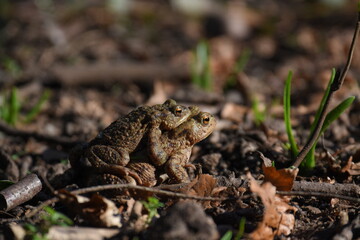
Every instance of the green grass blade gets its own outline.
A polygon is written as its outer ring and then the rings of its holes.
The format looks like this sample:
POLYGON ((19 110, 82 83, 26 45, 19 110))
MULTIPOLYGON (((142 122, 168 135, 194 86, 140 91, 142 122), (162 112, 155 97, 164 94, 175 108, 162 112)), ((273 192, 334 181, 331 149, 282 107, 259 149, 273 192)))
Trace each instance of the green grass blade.
MULTIPOLYGON (((313 132, 314 131, 318 121, 319 121, 320 115, 323 110, 326 99, 327 99, 330 92, 331 85, 333 82, 335 77, 336 71, 333 67, 332 71, 331 76, 324 94, 321 101, 318 109, 316 113, 315 118, 310 128, 310 135, 308 136, 311 136, 313 132)), ((314 145, 312 147, 309 152, 306 156, 304 161, 301 164, 301 168, 310 169, 314 168, 316 164, 315 157, 315 149, 317 144, 317 140, 314 145)))
POLYGON ((13 87, 10 94, 10 99, 9 114, 9 118, 8 123, 12 125, 15 125, 18 119, 19 114, 20 110, 20 104, 17 92, 17 88, 13 87))
POLYGON ((220 240, 231 240, 233 235, 232 231, 230 230, 228 230, 221 238, 220 240))
POLYGON ((249 48, 245 48, 237 60, 232 70, 232 72, 226 81, 226 88, 231 88, 235 86, 237 77, 240 72, 243 72, 249 60, 251 55, 251 51, 249 48))
POLYGON ((45 91, 42 95, 38 101, 35 105, 25 117, 25 118, 24 122, 27 123, 31 122, 39 113, 41 109, 41 108, 45 102, 49 99, 50 95, 50 91, 49 90, 45 90, 45 91))
POLYGON ((343 101, 332 110, 328 113, 325 119, 320 133, 322 134, 329 126, 332 122, 336 120, 347 108, 349 108, 355 99, 355 98, 356 97, 353 96, 349 97, 343 101))
POLYGON ((284 93, 283 106, 284 104, 284 118, 286 130, 288 137, 288 138, 290 145, 291 154, 292 158, 296 156, 298 153, 298 147, 294 138, 292 130, 290 112, 291 101, 290 100, 291 89, 292 71, 289 71, 289 73, 285 84, 284 93))
POLYGON ((254 121, 257 126, 258 126, 265 121, 266 116, 266 112, 265 111, 261 111, 259 107, 259 100, 255 95, 252 100, 252 104, 251 109, 254 116, 254 121))
POLYGON ((322 112, 325 102, 328 97, 330 91, 331 85, 333 82, 335 77, 336 71, 333 67, 332 71, 331 76, 324 94, 319 107, 316 113, 315 118, 311 126, 310 131, 310 136, 312 132, 313 132, 316 125, 319 119, 320 115, 321 111, 322 112))
POLYGON ((241 217, 239 225, 239 228, 237 233, 235 237, 234 236, 234 240, 240 240, 243 236, 245 231, 245 227, 246 219, 245 217, 241 217))
MULTIPOLYGON (((327 114, 320 132, 319 136, 324 133, 329 126, 333 122, 348 108, 349 108, 355 99, 354 95, 353 97, 349 97, 343 101, 327 114)), ((315 148, 317 144, 317 140, 307 155, 306 154, 305 161, 300 166, 306 169, 311 169, 315 167, 315 148)))
POLYGON ((197 44, 197 45, 193 52, 193 60, 191 68, 192 72, 192 82, 193 84, 198 86, 203 89, 206 90, 210 91, 212 88, 212 79, 210 65, 210 59, 209 46, 207 42, 206 41, 202 41, 197 44))

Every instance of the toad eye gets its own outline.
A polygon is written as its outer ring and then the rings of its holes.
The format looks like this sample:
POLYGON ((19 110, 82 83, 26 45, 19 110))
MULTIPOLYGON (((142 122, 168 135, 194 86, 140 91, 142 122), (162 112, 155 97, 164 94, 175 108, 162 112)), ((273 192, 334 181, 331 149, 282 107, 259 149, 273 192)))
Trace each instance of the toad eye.
POLYGON ((204 125, 208 125, 210 121, 210 117, 208 116, 203 116, 202 118, 202 122, 204 125))
POLYGON ((183 110, 180 106, 179 106, 175 108, 175 115, 180 116, 182 114, 183 110))

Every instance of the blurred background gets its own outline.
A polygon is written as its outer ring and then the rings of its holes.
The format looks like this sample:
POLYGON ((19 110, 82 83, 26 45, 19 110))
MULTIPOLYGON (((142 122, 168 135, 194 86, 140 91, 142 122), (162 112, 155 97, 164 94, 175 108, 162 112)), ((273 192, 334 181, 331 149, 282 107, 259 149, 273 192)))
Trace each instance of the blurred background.
MULTIPOLYGON (((345 63, 356 21, 357 1, 341 0, 299 0, 295 1, 255 0, 242 1, 188 0, 149 0, 63 1, 50 0, 18 1, 2 0, 0 4, 0 104, 5 105, 16 95, 15 104, 19 114, 9 122, 18 127, 50 134, 88 139, 119 116, 125 114, 138 105, 160 103, 171 97, 184 104, 195 104, 212 113, 228 123, 243 124, 249 128, 255 127, 254 122, 269 121, 270 117, 282 117, 282 97, 284 82, 290 70, 294 73, 292 88, 292 104, 295 120, 302 116, 306 119, 316 110, 330 76, 332 67, 340 67, 345 63)), ((337 97, 358 94, 358 77, 360 69, 359 51, 357 47, 353 63, 343 88, 337 97)))

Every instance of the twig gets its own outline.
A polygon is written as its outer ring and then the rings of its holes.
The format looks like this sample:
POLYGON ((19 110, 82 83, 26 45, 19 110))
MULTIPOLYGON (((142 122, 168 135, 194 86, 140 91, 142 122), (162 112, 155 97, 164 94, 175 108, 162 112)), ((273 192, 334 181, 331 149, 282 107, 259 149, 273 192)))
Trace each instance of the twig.
POLYGON ((82 142, 78 141, 75 141, 68 138, 45 135, 34 132, 30 132, 17 129, 12 127, 1 121, 0 122, 0 131, 8 135, 14 136, 18 136, 24 138, 33 138, 39 141, 41 141, 60 145, 64 147, 71 148, 80 143, 82 142))
MULTIPOLYGON (((194 196, 190 195, 163 190, 158 189, 149 187, 139 186, 134 185, 130 184, 111 184, 107 185, 103 185, 84 188, 71 191, 72 194, 84 194, 86 193, 102 191, 114 189, 124 189, 122 188, 140 190, 157 194, 170 197, 182 198, 186 199, 190 199, 202 201, 220 201, 229 200, 229 198, 224 198, 204 197, 194 196)), ((44 202, 37 207, 26 215, 27 218, 31 218, 46 206, 57 202, 61 199, 59 197, 55 197, 53 198, 48 200, 44 202)))
POLYGON ((189 76, 189 72, 186 66, 177 66, 166 63, 143 63, 143 64, 127 62, 123 63, 110 64, 102 64, 104 63, 90 65, 72 66, 56 66, 50 70, 50 75, 52 73, 57 81, 67 86, 72 86, 84 84, 104 84, 104 82, 112 83, 115 82, 121 82, 126 83, 135 80, 139 80, 147 82, 153 82, 157 79, 171 79, 171 81, 176 81, 189 76))
POLYGON ((356 198, 347 196, 329 193, 319 192, 292 191, 277 191, 276 193, 280 195, 291 196, 289 195, 296 196, 311 196, 329 198, 337 198, 354 202, 360 203, 360 198, 356 198))
POLYGON ((355 44, 357 40, 359 32, 360 26, 360 12, 358 12, 358 19, 356 25, 354 35, 351 44, 346 64, 344 68, 341 72, 337 70, 336 75, 333 82, 328 96, 325 101, 324 106, 321 113, 315 129, 302 149, 297 156, 292 166, 299 167, 301 163, 304 159, 314 144, 317 140, 321 131, 327 113, 327 109, 334 92, 338 90, 342 85, 344 81, 346 75, 350 67, 354 52, 355 44))
POLYGON ((31 199, 42 189, 42 185, 40 180, 37 176, 36 174, 30 174, 18 182, 0 191, 0 209, 3 210, 7 211, 31 199))

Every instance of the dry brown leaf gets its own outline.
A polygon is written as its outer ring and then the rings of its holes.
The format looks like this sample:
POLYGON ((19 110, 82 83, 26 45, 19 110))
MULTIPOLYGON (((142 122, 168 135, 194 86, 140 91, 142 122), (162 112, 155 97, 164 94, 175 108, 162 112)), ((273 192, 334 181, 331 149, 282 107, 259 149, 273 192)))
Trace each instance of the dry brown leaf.
POLYGON ((291 169, 289 168, 277 170, 275 167, 266 167, 263 165, 262 167, 265 178, 264 177, 264 182, 270 182, 280 191, 291 191, 293 184, 294 181, 298 173, 299 169, 297 168, 291 169))
POLYGON ((189 192, 191 194, 196 196, 205 197, 210 196, 210 195, 215 187, 216 185, 216 179, 210 175, 206 174, 201 174, 200 176, 199 174, 198 180, 196 183, 189 192))
POLYGON ((347 172, 351 175, 353 176, 356 175, 360 175, 360 162, 355 163, 353 162, 353 158, 354 157, 350 156, 345 166, 343 168, 342 166, 341 172, 347 172))
POLYGON ((291 169, 289 168, 277 170, 275 167, 271 166, 271 160, 267 158, 261 153, 260 152, 260 157, 263 161, 263 164, 262 168, 264 175, 264 182, 269 182, 277 188, 277 190, 282 191, 291 191, 293 184, 294 181, 298 173, 299 169, 297 168, 291 169))
POLYGON ((60 197, 61 201, 71 210, 73 214, 79 216, 93 226, 98 227, 121 227, 121 221, 119 209, 116 207, 115 203, 97 194, 92 195, 91 199, 78 195, 74 195, 69 192, 65 191, 60 191, 60 197))
POLYGON ((263 220, 258 226, 256 230, 249 235, 250 239, 258 240, 262 239, 263 240, 272 239, 276 236, 283 234, 287 236, 290 234, 294 227, 295 221, 294 213, 295 213, 297 209, 287 204, 283 199, 276 195, 276 188, 270 182, 266 182, 260 186, 254 178, 253 178, 250 173, 246 174, 250 181, 250 190, 254 193, 258 195, 261 199, 265 207, 263 220), (289 213, 291 210, 293 213, 289 213))
POLYGON ((327 155, 327 159, 329 162, 329 167, 333 172, 338 173, 345 173, 351 176, 358 175, 360 175, 360 162, 354 163, 353 160, 358 158, 358 153, 353 154, 355 155, 349 157, 344 166, 340 166, 342 165, 340 161, 334 158, 332 155, 328 154, 327 155))

